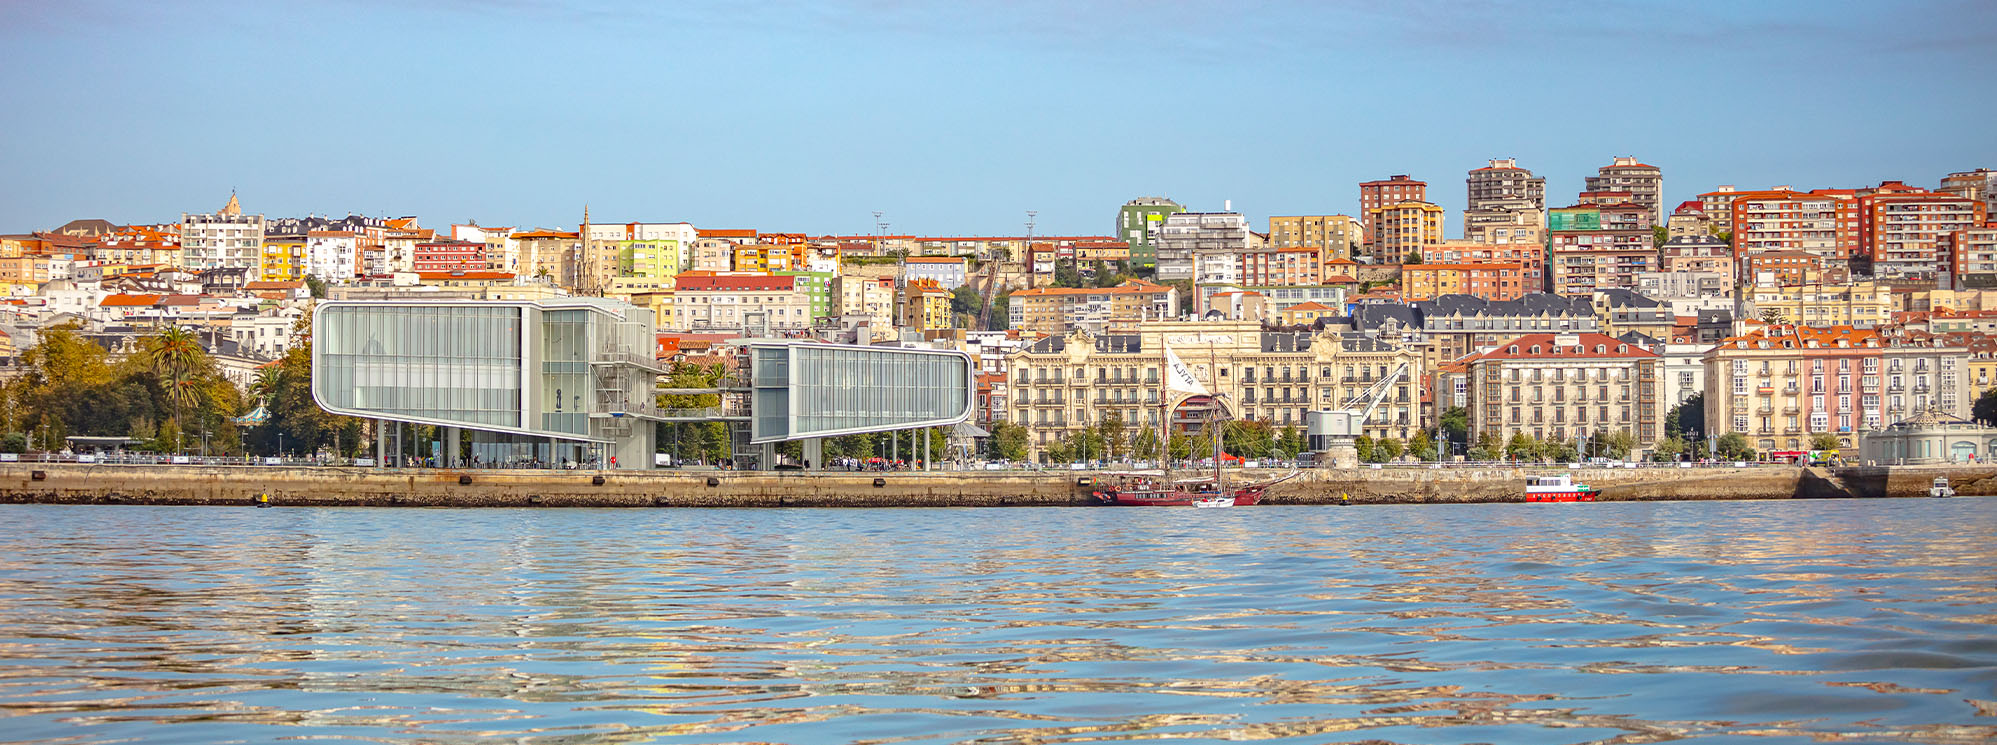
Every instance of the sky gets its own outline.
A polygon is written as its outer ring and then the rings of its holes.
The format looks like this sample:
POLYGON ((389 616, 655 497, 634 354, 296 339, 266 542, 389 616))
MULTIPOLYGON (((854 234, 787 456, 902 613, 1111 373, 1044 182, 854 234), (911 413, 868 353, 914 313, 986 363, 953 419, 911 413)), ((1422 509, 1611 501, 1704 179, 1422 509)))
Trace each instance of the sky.
POLYGON ((0 85, 12 103, 0 129, 0 233, 50 229, 75 218, 157 223, 219 208, 234 189, 247 211, 272 217, 317 214, 419 215, 424 225, 575 226, 587 204, 594 222, 690 222, 701 227, 848 235, 876 233, 876 210, 892 235, 1020 235, 1032 209, 1038 235, 1108 234, 1118 206, 1137 196, 1167 196, 1194 210, 1217 211, 1229 202, 1262 230, 1269 215, 1356 213, 1358 182, 1404 173, 1426 181, 1459 236, 1465 172, 1505 156, 1547 178, 1549 207, 1570 204, 1587 174, 1625 154, 1663 168, 1666 207, 1718 186, 1854 187, 1891 179, 1933 188, 1947 172, 1997 166, 1997 1, 1869 2, 1362 1, 1022 0, 1007 2, 624 0, 0 1, 0 85))

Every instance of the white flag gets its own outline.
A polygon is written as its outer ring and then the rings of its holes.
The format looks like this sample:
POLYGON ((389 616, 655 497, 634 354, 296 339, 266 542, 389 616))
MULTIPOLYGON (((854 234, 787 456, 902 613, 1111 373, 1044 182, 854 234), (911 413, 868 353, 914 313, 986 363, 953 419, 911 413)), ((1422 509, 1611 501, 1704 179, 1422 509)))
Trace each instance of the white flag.
POLYGON ((1202 396, 1209 395, 1209 390, 1195 379, 1191 371, 1168 346, 1165 350, 1167 362, 1165 375, 1166 389, 1202 396))

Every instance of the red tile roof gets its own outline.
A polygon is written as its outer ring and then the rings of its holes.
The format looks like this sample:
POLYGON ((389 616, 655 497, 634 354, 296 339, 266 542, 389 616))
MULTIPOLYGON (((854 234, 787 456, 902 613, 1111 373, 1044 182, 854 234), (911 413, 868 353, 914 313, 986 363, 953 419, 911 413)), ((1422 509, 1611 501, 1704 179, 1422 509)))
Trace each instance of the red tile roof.
POLYGON ((675 288, 680 291, 786 291, 794 289, 796 278, 791 276, 765 276, 761 275, 739 276, 690 276, 683 274, 676 278, 675 288))
POLYGON ((1660 355, 1600 333, 1575 333, 1576 343, 1567 345, 1555 345, 1556 333, 1525 335, 1503 343, 1490 352, 1479 355, 1479 359, 1591 359, 1614 358, 1654 358, 1660 355))
POLYGON ((163 296, 152 294, 142 295, 119 294, 107 296, 100 301, 100 307, 150 307, 157 304, 163 296))

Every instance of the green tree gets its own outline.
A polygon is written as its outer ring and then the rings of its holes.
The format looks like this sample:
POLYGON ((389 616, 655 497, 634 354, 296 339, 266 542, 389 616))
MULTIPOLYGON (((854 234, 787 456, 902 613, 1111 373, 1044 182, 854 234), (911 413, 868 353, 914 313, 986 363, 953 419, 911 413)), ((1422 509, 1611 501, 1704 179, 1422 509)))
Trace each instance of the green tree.
POLYGON ((1286 460, 1293 460, 1306 449, 1307 444, 1304 437, 1295 425, 1286 425, 1276 439, 1275 444, 1275 452, 1277 456, 1286 460))
POLYGON ((1810 446, 1812 450, 1821 451, 1838 451, 1843 445, 1835 434, 1828 433, 1816 433, 1810 437, 1810 446))
POLYGON ((1244 458, 1259 458, 1268 456, 1273 450, 1273 429, 1264 421, 1228 421, 1223 426, 1224 439, 1223 449, 1230 454, 1244 458))
POLYGON ((1096 428, 1102 442, 1105 455, 1110 459, 1120 459, 1129 454, 1129 434, 1120 414, 1111 411, 1104 414, 1096 428))
POLYGON ((1130 450, 1133 457, 1140 460, 1156 460, 1158 453, 1158 434, 1148 429, 1139 430, 1131 439, 1130 450))
POLYGON ((256 452, 270 454, 310 454, 324 448, 338 455, 347 455, 358 450, 362 441, 360 420, 331 414, 318 407, 311 394, 311 341, 296 341, 276 364, 279 369, 277 383, 267 406, 269 418, 251 431, 250 445, 256 452))
POLYGON ((1358 461, 1366 463, 1376 462, 1374 458, 1375 442, 1369 435, 1361 434, 1354 438, 1355 453, 1358 461))
POLYGON ((1422 254, 1419 250, 1410 252, 1403 262, 1404 265, 1419 265, 1423 263, 1424 259, 1422 254))
POLYGON ((1043 462, 1052 465, 1066 464, 1072 462, 1075 457, 1074 449, 1065 437, 1048 444, 1043 450, 1043 462))
POLYGON ((1760 311, 1760 318, 1764 323, 1771 324, 1783 324, 1785 317, 1781 310, 1777 308, 1765 308, 1760 311))
POLYGON ((1468 416, 1465 407, 1453 406, 1447 408, 1440 417, 1438 425, 1441 432, 1445 435, 1447 441, 1467 449, 1469 443, 1468 432, 1468 416))
POLYGON ((1664 462, 1674 462, 1687 452, 1688 448, 1687 442, 1680 437, 1673 435, 1660 440, 1653 449, 1650 460, 1664 462))
POLYGON ((1757 456, 1756 452, 1745 436, 1736 432, 1730 432, 1720 437, 1715 444, 1716 453, 1719 458, 1727 460, 1754 460, 1757 456))
POLYGON ((1705 431, 1704 412, 1704 392, 1693 395, 1684 402, 1672 407, 1667 414, 1665 423, 1667 435, 1677 435, 1700 434, 1705 431))
POLYGON ((311 297, 315 299, 323 299, 327 297, 327 286, 325 282, 317 276, 307 275, 304 280, 311 297))
POLYGON ((1653 225, 1653 247, 1662 247, 1669 239, 1669 228, 1665 225, 1653 225))
POLYGON ((1565 441, 1546 440, 1539 442, 1538 453, 1539 460, 1560 463, 1573 462, 1579 460, 1579 454, 1575 448, 1573 443, 1565 441))
POLYGON ((1182 432, 1172 432, 1168 441, 1170 458, 1174 460, 1183 460, 1191 457, 1192 448, 1193 444, 1191 438, 1182 432))
POLYGON ((968 285, 961 285, 951 290, 951 308, 953 313, 966 314, 974 316, 978 314, 983 306, 983 299, 979 292, 968 285))
POLYGON ((1054 286, 1066 288, 1080 288, 1086 286, 1073 260, 1057 260, 1054 269, 1054 286))
POLYGON ((1515 460, 1538 460, 1540 453, 1539 443, 1531 436, 1522 431, 1514 433, 1504 447, 1504 454, 1508 457, 1515 460))
POLYGON ((1425 461, 1437 460, 1437 456, 1435 443, 1426 430, 1417 433, 1411 440, 1408 446, 1408 452, 1418 460, 1425 461))
POLYGON ((1974 419, 1987 425, 1997 426, 1997 386, 1982 392, 1973 404, 1972 412, 1974 419))
POLYGON ((1384 438, 1376 443, 1373 449, 1373 453, 1378 462, 1391 462, 1399 458, 1405 451, 1404 444, 1399 439, 1391 438, 1384 438))
POLYGON ((1502 459, 1504 455, 1504 448, 1497 435, 1489 431, 1485 431, 1478 436, 1476 444, 1468 449, 1466 456, 1469 460, 1480 461, 1493 461, 1502 459))
POLYGON ((1009 328, 1010 321, 1009 316, 1009 299, 1010 291, 1002 289, 994 295, 991 305, 989 321, 987 325, 987 330, 1005 330, 1009 328))
POLYGON ((1002 420, 992 422, 990 430, 992 436, 988 440, 989 446, 995 458, 1013 462, 1024 462, 1029 454, 1029 436, 1026 428, 1021 425, 1002 420))

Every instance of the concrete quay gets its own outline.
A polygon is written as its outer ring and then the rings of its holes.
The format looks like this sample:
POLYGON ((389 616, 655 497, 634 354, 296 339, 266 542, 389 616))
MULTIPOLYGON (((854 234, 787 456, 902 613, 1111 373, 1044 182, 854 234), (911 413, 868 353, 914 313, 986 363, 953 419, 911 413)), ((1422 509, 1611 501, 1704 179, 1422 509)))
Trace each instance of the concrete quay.
MULTIPOLYGON (((667 471, 621 472, 476 470, 10 463, 0 466, 0 503, 203 505, 247 506, 266 493, 274 506, 561 507, 925 507, 1076 506, 1092 504, 1081 478, 1102 479, 1101 473, 1058 471, 844 473, 667 471)), ((1566 472, 1601 491, 1602 501, 1748 499, 1921 497, 1936 476, 1946 476, 1962 496, 1997 495, 1997 465, 1966 465, 1821 468, 1768 467, 1614 468, 1416 466, 1308 470, 1268 491, 1265 504, 1332 504, 1348 494, 1354 504, 1522 502, 1525 476, 1566 472)), ((1246 478, 1272 478, 1281 474, 1263 470, 1246 478)))

